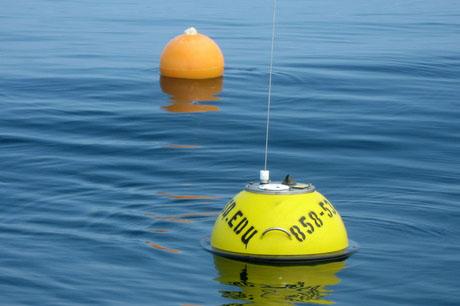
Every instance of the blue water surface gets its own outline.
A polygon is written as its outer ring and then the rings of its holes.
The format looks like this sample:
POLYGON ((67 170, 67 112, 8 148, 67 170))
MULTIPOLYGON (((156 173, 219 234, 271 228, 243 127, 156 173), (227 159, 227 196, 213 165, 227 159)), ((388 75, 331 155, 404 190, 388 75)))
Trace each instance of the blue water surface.
POLYGON ((209 235, 216 216, 227 200, 257 177, 263 163, 272 1, 174 1, 102 0, 98 1, 2 0, 0 14, 0 305, 294 305, 309 303, 348 305, 460 305, 459 277, 460 195, 460 2, 454 0, 278 1, 269 161, 272 177, 278 179, 289 173, 299 180, 311 182, 332 201, 344 218, 350 238, 360 243, 360 251, 344 263, 300 268, 252 266, 215 258, 200 247, 200 238, 209 235), (226 57, 225 78, 209 83, 179 83, 159 78, 159 56, 167 41, 191 25, 215 39, 226 57))

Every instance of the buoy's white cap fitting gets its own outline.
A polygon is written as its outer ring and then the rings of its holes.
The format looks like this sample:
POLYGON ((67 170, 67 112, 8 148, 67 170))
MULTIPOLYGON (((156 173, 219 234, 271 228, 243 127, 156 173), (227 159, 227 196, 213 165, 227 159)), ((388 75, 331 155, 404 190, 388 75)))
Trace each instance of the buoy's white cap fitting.
POLYGON ((289 186, 283 184, 275 183, 269 183, 265 184, 261 184, 258 188, 262 190, 279 192, 284 191, 289 191, 289 186))
POLYGON ((262 184, 266 184, 269 183, 270 179, 270 175, 269 170, 260 170, 260 181, 262 184))
POLYGON ((198 32, 195 27, 190 27, 188 28, 183 32, 187 35, 197 35, 198 33, 198 32))

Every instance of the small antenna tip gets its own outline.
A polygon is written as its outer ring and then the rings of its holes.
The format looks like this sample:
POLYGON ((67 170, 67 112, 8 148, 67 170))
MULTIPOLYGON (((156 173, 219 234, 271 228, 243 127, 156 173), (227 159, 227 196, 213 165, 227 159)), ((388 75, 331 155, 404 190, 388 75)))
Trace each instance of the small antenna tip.
POLYGON ((270 180, 270 174, 269 170, 260 170, 260 183, 263 184, 268 184, 270 180))

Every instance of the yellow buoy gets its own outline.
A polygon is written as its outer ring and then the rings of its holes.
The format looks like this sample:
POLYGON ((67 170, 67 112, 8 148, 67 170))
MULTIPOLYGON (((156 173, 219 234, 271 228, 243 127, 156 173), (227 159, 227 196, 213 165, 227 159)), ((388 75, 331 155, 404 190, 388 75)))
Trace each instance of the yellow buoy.
POLYGON ((267 173, 265 179, 261 176, 261 182, 251 183, 242 191, 229 201, 216 219, 210 240, 210 250, 219 255, 234 258, 259 261, 289 261, 294 262, 339 260, 347 257, 356 250, 356 245, 349 242, 346 229, 340 215, 330 201, 317 191, 313 185, 295 183, 288 176, 283 183, 269 183, 267 173))
POLYGON ((272 39, 270 57, 267 110, 264 170, 260 170, 260 181, 248 184, 245 188, 228 202, 216 219, 210 239, 203 240, 203 246, 215 254, 230 258, 238 259, 246 261, 296 263, 330 261, 335 261, 344 259, 351 255, 357 249, 356 244, 348 240, 347 232, 341 217, 334 206, 310 184, 296 183, 289 175, 280 183, 270 181, 268 167, 268 154, 273 58, 275 31, 276 0, 273 5, 272 39))
POLYGON ((340 283, 340 279, 336 274, 342 270, 345 266, 345 261, 313 265, 292 265, 288 266, 282 265, 269 265, 248 263, 229 259, 218 256, 214 256, 214 262, 218 275, 217 279, 220 283, 231 286, 237 286, 237 289, 232 291, 230 286, 227 290, 221 291, 224 297, 237 300, 250 301, 256 305, 283 305, 290 306, 299 303, 328 304, 335 303, 328 298, 332 291, 329 287, 340 283))
POLYGON ((212 39, 205 35, 198 33, 194 27, 188 29, 181 35, 177 36, 168 42, 162 53, 160 61, 160 71, 161 75, 174 78, 199 79, 215 78, 223 75, 224 67, 224 57, 219 47, 212 39))

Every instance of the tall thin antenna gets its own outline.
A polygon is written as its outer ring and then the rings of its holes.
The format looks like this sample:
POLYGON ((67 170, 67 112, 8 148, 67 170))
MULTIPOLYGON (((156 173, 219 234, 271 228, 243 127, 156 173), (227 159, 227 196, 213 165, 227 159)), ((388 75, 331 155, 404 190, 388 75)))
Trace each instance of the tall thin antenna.
POLYGON ((273 59, 275 35, 276 8, 277 0, 273 0, 273 6, 272 27, 272 31, 271 50, 270 54, 269 77, 268 95, 267 110, 266 128, 265 151, 265 155, 264 168, 265 172, 267 170, 268 158, 268 150, 269 134, 270 112, 271 101, 272 81, 273 59))

